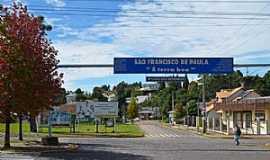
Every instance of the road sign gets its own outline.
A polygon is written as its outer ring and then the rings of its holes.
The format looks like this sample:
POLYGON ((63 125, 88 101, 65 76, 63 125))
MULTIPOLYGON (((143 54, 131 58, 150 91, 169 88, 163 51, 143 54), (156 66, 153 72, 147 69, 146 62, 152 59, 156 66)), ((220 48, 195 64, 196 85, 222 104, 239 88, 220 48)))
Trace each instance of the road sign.
POLYGON ((160 84, 156 83, 146 84, 148 83, 142 85, 143 88, 141 88, 147 90, 152 91, 159 90, 160 86, 160 84))
POLYGON ((95 102, 94 105, 94 113, 95 117, 117 117, 118 115, 118 102, 95 102))
POLYGON ((67 112, 52 111, 51 113, 50 111, 49 117, 50 123, 53 125, 70 125, 72 122, 72 114, 67 112))
POLYGON ((218 73, 229 73, 233 72, 233 58, 160 58, 162 57, 157 58, 153 58, 147 57, 145 58, 114 58, 114 74, 138 74, 143 73, 162 74, 185 73, 194 74, 213 73, 211 74, 218 73))
POLYGON ((149 82, 161 82, 176 81, 180 81, 182 82, 186 80, 186 77, 177 77, 179 76, 175 77, 171 76, 167 77, 163 77, 159 76, 161 77, 155 76, 148 76, 147 78, 146 76, 146 81, 149 82))
POLYGON ((203 102, 198 102, 197 105, 198 105, 200 110, 205 110, 205 107, 203 102))

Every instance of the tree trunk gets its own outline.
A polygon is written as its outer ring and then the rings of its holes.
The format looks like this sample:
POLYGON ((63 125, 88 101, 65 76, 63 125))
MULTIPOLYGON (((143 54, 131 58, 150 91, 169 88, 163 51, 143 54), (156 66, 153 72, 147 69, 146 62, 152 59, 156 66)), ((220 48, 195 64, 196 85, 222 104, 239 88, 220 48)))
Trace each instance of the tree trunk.
POLYGON ((34 133, 37 133, 37 126, 36 121, 34 116, 30 116, 30 131, 34 133))
POLYGON ((22 123, 23 120, 22 117, 23 119, 22 114, 20 114, 19 117, 19 140, 22 141, 23 141, 23 136, 22 123))
POLYGON ((2 148, 7 149, 11 148, 10 147, 10 113, 8 113, 6 114, 5 125, 5 134, 4 143, 4 147, 2 148))

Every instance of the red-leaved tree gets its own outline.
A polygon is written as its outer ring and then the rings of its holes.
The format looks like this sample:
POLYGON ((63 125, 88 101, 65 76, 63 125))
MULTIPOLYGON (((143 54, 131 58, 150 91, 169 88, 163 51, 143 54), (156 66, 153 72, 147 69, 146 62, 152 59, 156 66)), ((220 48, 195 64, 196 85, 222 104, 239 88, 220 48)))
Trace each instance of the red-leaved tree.
POLYGON ((19 3, 14 3, 12 8, 2 8, 2 16, 0 20, 0 59, 5 63, 3 71, 1 68, 1 77, 0 81, 1 89, 1 106, 0 110, 4 116, 6 125, 5 134, 5 139, 4 148, 10 148, 10 134, 9 127, 11 114, 15 113, 19 115, 26 114, 33 116, 37 115, 38 113, 47 109, 52 105, 54 97, 58 95, 63 82, 62 80, 63 74, 59 74, 56 70, 59 62, 56 58, 57 52, 48 40, 44 28, 43 21, 40 17, 36 17, 28 13, 27 8, 19 3))

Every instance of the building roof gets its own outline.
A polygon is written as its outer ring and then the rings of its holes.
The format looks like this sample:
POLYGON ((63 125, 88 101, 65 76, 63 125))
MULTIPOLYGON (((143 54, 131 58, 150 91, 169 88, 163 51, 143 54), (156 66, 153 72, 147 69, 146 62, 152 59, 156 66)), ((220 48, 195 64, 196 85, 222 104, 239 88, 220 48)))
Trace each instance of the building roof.
POLYGON ((136 99, 137 97, 137 102, 138 104, 142 103, 148 99, 150 97, 148 96, 137 96, 136 99))
POLYGON ((240 90, 244 88, 242 87, 237 87, 239 88, 231 89, 223 89, 219 92, 216 92, 216 96, 221 99, 224 98, 228 98, 229 97, 240 90))
POLYGON ((144 111, 140 111, 137 113, 142 114, 153 114, 155 112, 147 110, 142 110, 144 111))
MULTIPOLYGON (((150 96, 146 95, 142 95, 144 96, 136 96, 136 103, 139 104, 140 104, 147 100, 150 96)), ((131 99, 129 96, 127 99, 126 97, 126 102, 129 103, 130 103, 131 99)))
MULTIPOLYGON (((259 94, 258 94, 253 90, 245 90, 242 86, 234 89, 223 89, 219 92, 216 92, 216 99, 213 99, 207 103, 207 107, 206 110, 208 112, 216 108, 217 105, 220 105, 224 104, 224 100, 222 99, 226 99, 226 103, 246 102, 250 102, 253 100, 254 102, 259 100, 261 99, 259 94)), ((267 101, 269 99, 265 97, 264 99, 263 97, 263 101, 267 101)), ((270 102, 270 97, 269 100, 270 102)))

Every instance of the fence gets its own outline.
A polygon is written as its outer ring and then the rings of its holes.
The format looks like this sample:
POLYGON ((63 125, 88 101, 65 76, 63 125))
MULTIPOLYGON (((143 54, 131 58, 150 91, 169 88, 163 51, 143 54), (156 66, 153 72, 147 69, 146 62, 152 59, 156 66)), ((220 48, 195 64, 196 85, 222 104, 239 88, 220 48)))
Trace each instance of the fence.
MULTIPOLYGON (((228 119, 216 118, 207 118, 207 122, 206 127, 208 131, 220 133, 225 134, 233 134, 233 126, 234 128, 233 122, 228 119)), ((270 133, 270 121, 264 120, 266 121, 256 120, 258 121, 253 121, 251 125, 248 127, 245 125, 241 128, 242 134, 255 135, 269 135, 270 133)), ((203 124, 203 117, 187 116, 185 118, 185 125, 193 127, 195 127, 199 130, 202 130, 203 124)))

